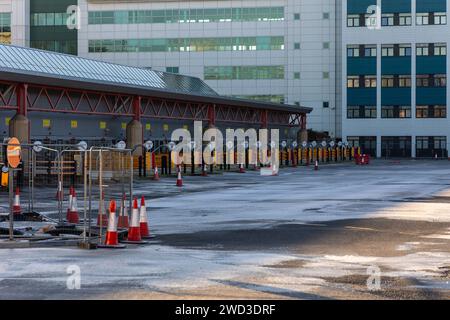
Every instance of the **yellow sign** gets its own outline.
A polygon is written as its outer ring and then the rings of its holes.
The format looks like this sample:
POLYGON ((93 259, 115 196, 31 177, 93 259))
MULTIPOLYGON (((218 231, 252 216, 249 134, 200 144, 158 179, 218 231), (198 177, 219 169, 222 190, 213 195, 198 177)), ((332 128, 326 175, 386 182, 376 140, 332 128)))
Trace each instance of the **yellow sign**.
POLYGON ((5 125, 8 126, 9 126, 11 118, 10 117, 6 117, 5 120, 5 125))
POLYGON ((106 122, 102 121, 100 121, 99 125, 100 129, 106 129, 106 122))
POLYGON ((183 125, 183 128, 186 130, 190 129, 189 128, 189 126, 187 125, 183 125))
POLYGON ((149 131, 151 130, 151 124, 147 123, 146 126, 146 130, 149 131))
POLYGON ((42 126, 43 124, 43 128, 49 128, 51 124, 51 120, 49 119, 43 119, 42 126))
POLYGON ((127 125, 127 123, 123 122, 121 123, 121 127, 124 131, 126 129, 127 125))
POLYGON ((78 127, 78 123, 77 120, 72 120, 71 123, 71 128, 73 128, 73 129, 78 127))
POLYGON ((169 125, 168 124, 164 124, 163 126, 163 130, 165 131, 169 131, 169 125))

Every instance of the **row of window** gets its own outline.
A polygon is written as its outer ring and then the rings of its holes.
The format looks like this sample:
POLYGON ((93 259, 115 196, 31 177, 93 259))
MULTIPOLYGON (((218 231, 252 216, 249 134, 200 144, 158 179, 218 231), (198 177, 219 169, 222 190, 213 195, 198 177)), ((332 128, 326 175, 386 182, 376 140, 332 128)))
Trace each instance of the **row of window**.
POLYGON ((233 22, 256 21, 283 21, 285 16, 284 11, 284 7, 254 7, 252 8, 222 8, 200 9, 180 9, 158 10, 142 10, 120 11, 90 11, 88 15, 88 20, 89 24, 140 24, 163 23, 196 23, 219 22, 233 22))
MULTIPOLYGON (((444 43, 427 43, 425 44, 416 44, 416 56, 447 56, 447 45, 444 43)), ((381 46, 381 51, 382 57, 391 57, 398 56, 396 57, 408 56, 412 56, 412 50, 410 44, 389 44, 381 46)), ((347 48, 347 57, 377 57, 377 45, 348 45, 347 48)))
POLYGON ((207 67, 204 67, 204 80, 250 80, 273 79, 285 79, 285 70, 284 66, 211 66, 207 67))
MULTIPOLYGON (((411 26, 412 24, 413 18, 411 13, 389 13, 381 15, 381 27, 396 26, 411 26)), ((377 27, 379 24, 378 18, 373 14, 351 14, 347 16, 347 27, 377 27)), ((416 13, 416 25, 447 25, 447 16, 445 12, 433 12, 429 13, 416 13)))
POLYGON ((33 40, 31 41, 30 42, 30 47, 33 48, 44 50, 57 52, 75 55, 77 55, 77 47, 78 45, 76 40, 33 40))
POLYGON ((31 26, 66 26, 68 20, 70 16, 70 14, 66 13, 60 13, 48 12, 46 13, 32 13, 30 16, 30 22, 31 26))
POLYGON ((285 102, 285 96, 283 95, 235 95, 231 97, 241 99, 254 100, 259 101, 275 103, 284 104, 285 102))
MULTIPOLYGON (((381 86, 384 88, 411 88, 411 75, 382 75, 381 78, 381 86)), ((416 75, 416 87, 446 87, 447 83, 446 74, 432 74, 430 75, 416 75)), ((377 77, 373 75, 364 75, 360 76, 347 76, 347 88, 377 88, 377 77)))
MULTIPOLYGON (((381 136, 381 157, 411 157, 412 141, 412 136, 381 136)), ((416 157, 433 157, 437 155, 440 157, 447 157, 447 140, 446 136, 416 136, 416 157)), ((363 152, 371 155, 375 157, 377 149, 377 136, 348 136, 347 140, 350 146, 355 147, 361 147, 363 152)))
POLYGON ((0 14, 0 33, 10 33, 11 31, 11 13, 7 12, 8 13, 3 12, 1 13, 0 14))
MULTIPOLYGON (((377 119, 377 106, 347 106, 347 119, 377 119)), ((411 106, 381 106, 381 119, 404 119, 412 117, 411 106)), ((440 105, 432 105, 428 106, 416 106, 416 119, 431 118, 446 118, 447 114, 447 107, 440 105)))
POLYGON ((89 52, 180 52, 195 52, 218 51, 245 51, 268 50, 284 50, 284 36, 261 36, 259 37, 238 37, 216 38, 186 38, 164 39, 135 39, 113 40, 89 40, 89 52))

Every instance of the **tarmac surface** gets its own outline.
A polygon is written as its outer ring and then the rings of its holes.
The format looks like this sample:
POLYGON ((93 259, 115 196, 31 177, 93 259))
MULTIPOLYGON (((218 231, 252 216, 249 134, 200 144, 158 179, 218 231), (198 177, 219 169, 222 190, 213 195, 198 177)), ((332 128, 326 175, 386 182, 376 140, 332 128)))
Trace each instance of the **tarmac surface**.
MULTIPOLYGON (((302 299, 450 299, 450 162, 444 161, 380 160, 363 167, 352 164, 321 165, 319 172, 310 167, 284 168, 277 177, 263 177, 254 171, 202 177, 184 177, 184 188, 175 188, 175 178, 168 178, 155 182, 147 179, 135 181, 134 195, 145 195, 151 231, 157 237, 147 245, 133 246, 120 250, 101 249, 88 251, 71 248, 0 249, 0 299, 302 299), (80 289, 73 289, 73 270, 80 270, 80 289)), ((39 188, 34 209, 53 218, 58 219, 54 188, 39 188)), ((106 197, 119 199, 121 186, 112 182, 107 186, 106 197)), ((0 193, 0 203, 5 204, 6 194, 0 193)), ((7 212, 7 205, 2 205, 0 212, 7 212)), ((26 189, 21 199, 26 205, 26 189)), ((82 211, 83 201, 79 200, 78 207, 82 211)), ((79 197, 84 193, 77 189, 79 197)))

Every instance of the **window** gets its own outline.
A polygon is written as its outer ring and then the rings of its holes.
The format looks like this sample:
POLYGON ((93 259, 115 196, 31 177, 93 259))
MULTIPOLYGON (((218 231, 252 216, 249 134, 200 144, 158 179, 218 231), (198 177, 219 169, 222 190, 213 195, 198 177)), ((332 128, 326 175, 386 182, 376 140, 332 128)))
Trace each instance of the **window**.
POLYGON ((126 11, 122 10, 112 11, 90 11, 88 14, 88 24, 140 24, 163 23, 197 23, 245 21, 284 21, 284 7, 254 7, 252 8, 234 8, 188 9, 147 10, 132 10, 126 11))
POLYGON ((364 56, 367 57, 376 57, 377 55, 377 50, 376 46, 365 46, 364 51, 364 56))
POLYGON ((446 13, 434 13, 434 24, 437 25, 443 25, 447 24, 447 20, 446 13))
POLYGON ((428 106, 416 106, 416 118, 428 118, 428 106))
POLYGON ((294 20, 300 20, 300 14, 298 13, 294 13, 294 20))
POLYGON ((349 119, 360 118, 360 110, 359 106, 348 106, 347 109, 347 118, 349 119))
POLYGON ((399 45, 399 56, 411 56, 412 52, 411 47, 411 45, 399 45))
POLYGON ((412 25, 412 21, 411 14, 401 13, 403 14, 399 14, 399 26, 410 26, 412 25))
POLYGON ((377 81, 376 76, 365 76, 364 78, 365 88, 376 88, 377 86, 377 81))
POLYGON ((382 48, 382 56, 385 57, 393 57, 394 55, 394 45, 383 45, 382 48))
POLYGON ((166 67, 166 72, 178 74, 179 72, 179 67, 166 67))
POLYGON ((285 75, 284 70, 284 66, 208 66, 204 68, 204 80, 248 80, 252 79, 256 80, 273 79, 284 79, 285 75))
POLYGON ((381 117, 384 118, 394 118, 394 106, 382 106, 381 113, 381 117))
POLYGON ((409 106, 400 106, 399 109, 399 118, 411 118, 411 107, 409 106))
POLYGON ((430 106, 416 106, 416 118, 446 118, 446 106, 434 105, 430 106))
POLYGON ((330 13, 328 12, 324 12, 323 15, 323 19, 325 20, 329 20, 330 18, 330 13))
POLYGON ((300 44, 301 43, 297 42, 295 43, 294 44, 294 49, 296 50, 300 50, 300 44))
POLYGON ((359 51, 359 47, 357 46, 349 46, 347 49, 347 56, 350 57, 358 57, 360 56, 359 51))
POLYGON ((438 44, 434 44, 434 55, 437 56, 446 56, 446 54, 447 48, 445 43, 436 43, 438 44))
POLYGON ((429 14, 427 13, 417 13, 416 16, 416 24, 419 25, 428 25, 429 23, 429 14))
POLYGON ((434 118, 446 118, 446 106, 434 106, 434 118))
POLYGON ((323 108, 329 108, 329 103, 330 102, 327 101, 323 102, 323 108))
POLYGON ((417 75, 416 78, 416 86, 419 87, 429 87, 430 85, 430 79, 428 75, 417 75))
POLYGON ((347 81, 347 88, 358 88, 360 87, 360 83, 359 78, 358 76, 348 76, 347 81))
POLYGON ((222 38, 179 38, 157 39, 115 39, 89 40, 89 52, 196 52, 219 51, 251 51, 274 50, 284 50, 284 36, 260 36, 258 37, 244 37, 222 38))
POLYGON ((416 55, 419 56, 428 56, 430 52, 429 49, 429 45, 427 44, 417 44, 416 49, 416 55))
POLYGON ((350 119, 376 118, 377 117, 377 113, 376 106, 348 106, 347 109, 347 118, 350 119))
POLYGON ((385 88, 390 88, 394 87, 394 76, 382 76, 382 87, 385 88))
POLYGON ((323 49, 329 49, 330 47, 330 42, 324 42, 323 45, 323 49))
POLYGON ((389 45, 382 45, 382 49, 381 47, 383 57, 388 57, 401 56, 399 57, 406 56, 411 56, 412 52, 411 51, 411 45, 409 44, 393 44, 389 45))
POLYGON ((330 75, 329 72, 323 72, 323 77, 322 75, 323 79, 329 79, 330 75))
POLYGON ((300 72, 294 72, 294 79, 300 79, 300 72))
POLYGON ((360 27, 360 19, 359 15, 348 15, 347 20, 347 27, 360 27))
POLYGON ((446 75, 436 74, 438 75, 434 75, 434 87, 445 87, 447 86, 446 79, 446 75))
POLYGON ((411 76, 407 75, 400 75, 398 78, 398 85, 399 87, 403 87, 410 88, 411 86, 411 76))
POLYGON ((411 107, 409 106, 382 106, 381 111, 381 117, 384 118, 411 118, 411 107))
POLYGON ((383 14, 381 20, 382 27, 383 26, 394 26, 394 14, 383 14))

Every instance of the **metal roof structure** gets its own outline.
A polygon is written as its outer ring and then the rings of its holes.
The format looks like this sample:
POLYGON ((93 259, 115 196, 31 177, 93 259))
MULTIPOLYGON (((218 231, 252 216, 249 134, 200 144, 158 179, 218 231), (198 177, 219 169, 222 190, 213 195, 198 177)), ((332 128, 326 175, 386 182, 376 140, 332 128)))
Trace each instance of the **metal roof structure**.
POLYGON ((65 79, 72 79, 85 81, 106 82, 117 84, 168 90, 187 93, 194 93, 208 95, 217 95, 217 93, 198 78, 166 73, 152 70, 110 63, 82 58, 75 56, 21 47, 6 45, 0 45, 0 70, 9 69, 20 71, 42 74, 46 74, 65 79))
POLYGON ((175 99, 190 102, 198 102, 269 110, 274 111, 300 113, 310 113, 312 108, 233 98, 221 96, 199 78, 110 63, 64 54, 29 48, 0 44, 0 80, 79 89, 100 91, 161 98, 175 99))

